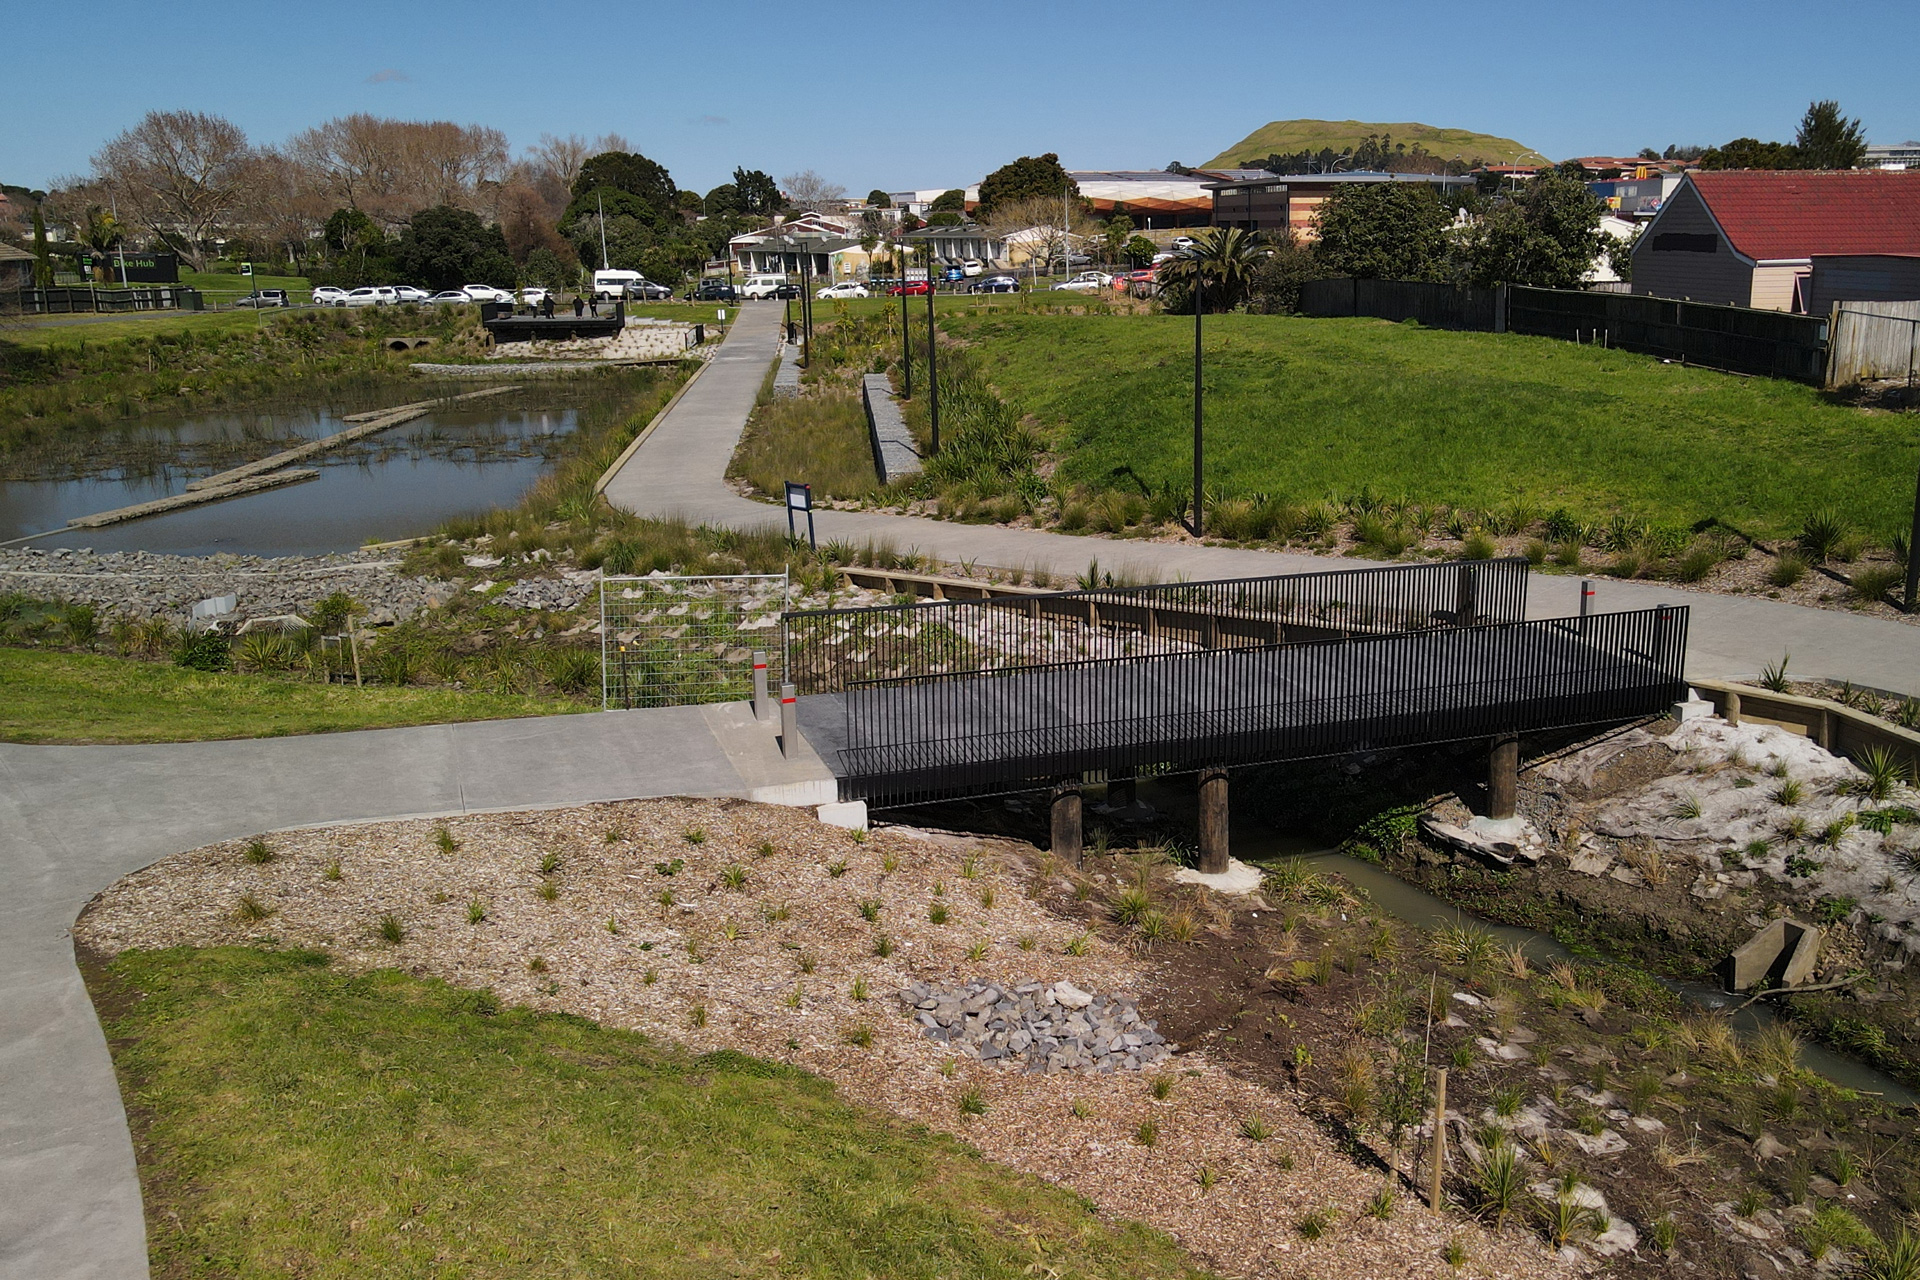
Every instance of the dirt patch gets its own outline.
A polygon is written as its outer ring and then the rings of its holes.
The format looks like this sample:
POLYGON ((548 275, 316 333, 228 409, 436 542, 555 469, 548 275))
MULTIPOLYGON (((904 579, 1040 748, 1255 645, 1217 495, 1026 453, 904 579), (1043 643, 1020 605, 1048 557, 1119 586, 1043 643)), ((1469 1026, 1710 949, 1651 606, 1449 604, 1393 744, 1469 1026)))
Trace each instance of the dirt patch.
MULTIPOLYGON (((1225 1273, 1266 1276, 1454 1276, 1444 1252, 1457 1243, 1472 1275, 1528 1277, 1563 1273, 1532 1233, 1488 1231, 1456 1214, 1431 1214, 1403 1192, 1374 1217, 1383 1175, 1279 1086, 1231 1069, 1215 1053, 1184 1045, 1170 1072, 1034 1075, 954 1056, 920 1036, 893 994, 908 981, 1071 982, 1083 990, 1126 994, 1168 1026, 1188 993, 1164 985, 1161 946, 1143 955, 1135 932, 1102 920, 1110 883, 1070 877, 1027 845, 890 828, 861 840, 786 809, 725 802, 658 801, 529 813, 291 832, 180 853, 118 883, 89 905, 75 936, 107 955, 128 947, 257 943, 316 947, 352 970, 391 966, 493 991, 504 1001, 585 1016, 707 1050, 729 1048, 804 1067, 833 1080, 843 1095, 962 1137, 992 1158, 1074 1188, 1110 1214, 1158 1225, 1225 1273)), ((1250 914, 1191 900, 1196 919, 1230 939, 1255 926, 1250 914)))

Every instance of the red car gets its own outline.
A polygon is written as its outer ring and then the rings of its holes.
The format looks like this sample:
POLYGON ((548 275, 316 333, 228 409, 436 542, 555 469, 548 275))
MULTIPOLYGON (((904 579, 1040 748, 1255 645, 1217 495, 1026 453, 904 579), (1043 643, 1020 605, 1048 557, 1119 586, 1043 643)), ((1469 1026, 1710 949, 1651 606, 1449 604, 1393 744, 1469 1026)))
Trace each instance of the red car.
POLYGON ((928 294, 931 290, 930 283, 924 280, 906 282, 905 284, 891 287, 888 291, 888 296, 896 296, 905 295, 914 296, 928 294))

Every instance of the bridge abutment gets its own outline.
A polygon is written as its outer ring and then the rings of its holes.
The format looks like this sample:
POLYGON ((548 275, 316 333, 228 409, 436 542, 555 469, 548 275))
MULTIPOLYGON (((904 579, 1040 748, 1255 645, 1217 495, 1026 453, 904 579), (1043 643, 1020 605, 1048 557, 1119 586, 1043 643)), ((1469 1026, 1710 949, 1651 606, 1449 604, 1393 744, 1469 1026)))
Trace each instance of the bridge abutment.
POLYGON ((1229 771, 1222 767, 1203 769, 1199 776, 1198 828, 1199 846, 1199 869, 1203 874, 1218 875, 1228 872, 1230 854, 1229 831, 1229 771))
POLYGON ((1078 779, 1062 780, 1053 787, 1051 801, 1051 851, 1053 855, 1076 867, 1082 863, 1083 805, 1081 784, 1078 779))

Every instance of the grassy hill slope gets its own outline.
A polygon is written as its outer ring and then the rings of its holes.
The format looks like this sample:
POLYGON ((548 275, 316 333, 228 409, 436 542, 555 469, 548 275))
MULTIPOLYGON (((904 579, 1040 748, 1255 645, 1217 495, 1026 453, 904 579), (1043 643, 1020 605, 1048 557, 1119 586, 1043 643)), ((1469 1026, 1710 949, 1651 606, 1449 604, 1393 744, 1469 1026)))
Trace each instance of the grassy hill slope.
POLYGON ((1231 167, 1243 160, 1325 147, 1343 150, 1357 145, 1370 134, 1389 134, 1395 143, 1422 144, 1428 151, 1447 159, 1457 155, 1469 161, 1512 162, 1517 154, 1533 159, 1544 158, 1516 140, 1460 129, 1441 128, 1419 123, 1378 123, 1297 119, 1268 123, 1198 167, 1231 167))

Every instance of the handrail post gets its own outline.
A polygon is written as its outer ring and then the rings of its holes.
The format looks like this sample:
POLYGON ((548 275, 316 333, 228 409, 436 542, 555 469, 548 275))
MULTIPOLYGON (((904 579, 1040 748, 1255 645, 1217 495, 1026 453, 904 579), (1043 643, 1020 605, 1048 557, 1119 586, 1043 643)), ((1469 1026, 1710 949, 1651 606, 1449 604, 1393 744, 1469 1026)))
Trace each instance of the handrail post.
POLYGON ((770 710, 768 702, 768 654, 764 651, 753 651, 751 656, 752 664, 752 703, 753 713, 756 719, 766 719, 770 710))

